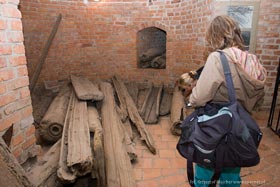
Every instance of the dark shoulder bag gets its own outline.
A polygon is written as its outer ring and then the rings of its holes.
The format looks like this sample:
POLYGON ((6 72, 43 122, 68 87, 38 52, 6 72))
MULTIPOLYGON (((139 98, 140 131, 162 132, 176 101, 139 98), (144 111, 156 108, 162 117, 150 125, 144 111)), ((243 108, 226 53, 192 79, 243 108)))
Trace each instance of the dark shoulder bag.
POLYGON ((215 170, 214 176, 212 178, 208 186, 215 186, 217 181, 220 177, 221 171, 224 167, 248 167, 257 165, 259 163, 260 159, 257 149, 262 137, 262 133, 258 125, 248 112, 237 102, 229 65, 224 53, 220 52, 220 56, 225 76, 227 88, 228 88, 229 102, 221 104, 209 103, 206 106, 198 108, 184 120, 181 126, 181 135, 177 144, 177 150, 183 157, 187 159, 187 167, 188 179, 191 186, 194 186, 193 162, 215 170))

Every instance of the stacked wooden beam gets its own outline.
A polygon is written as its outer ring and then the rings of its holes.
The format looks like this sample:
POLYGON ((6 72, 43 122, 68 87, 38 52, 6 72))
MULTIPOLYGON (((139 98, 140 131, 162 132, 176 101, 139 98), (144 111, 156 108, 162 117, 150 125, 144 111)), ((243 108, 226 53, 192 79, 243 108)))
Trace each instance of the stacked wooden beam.
POLYGON ((155 154, 156 150, 153 139, 140 116, 134 101, 128 92, 124 83, 119 78, 113 78, 114 88, 111 83, 102 82, 98 85, 93 83, 86 78, 71 75, 71 83, 63 87, 52 103, 40 124, 41 134, 47 143, 55 143, 43 159, 29 173, 31 179, 34 184, 41 187, 45 186, 60 187, 61 185, 73 183, 80 180, 81 177, 89 175, 96 180, 99 187, 107 187, 124 186, 131 187, 135 186, 135 182, 132 176, 131 164, 138 158, 135 149, 134 138, 131 125, 135 125, 141 137, 146 143, 149 150, 155 154), (59 125, 56 136, 48 134, 50 127, 54 123, 59 125), (116 91, 117 98, 113 96, 116 91))

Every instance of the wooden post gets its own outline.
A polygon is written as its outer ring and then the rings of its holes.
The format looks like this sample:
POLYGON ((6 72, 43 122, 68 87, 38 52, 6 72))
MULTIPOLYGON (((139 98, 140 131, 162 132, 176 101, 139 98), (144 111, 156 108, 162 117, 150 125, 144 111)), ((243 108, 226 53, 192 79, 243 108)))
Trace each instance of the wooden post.
POLYGON ((50 34, 46 44, 43 49, 39 62, 37 65, 33 75, 30 82, 30 89, 31 93, 32 93, 38 79, 44 63, 48 53, 49 49, 54 38, 58 29, 60 23, 63 15, 59 14, 54 25, 52 30, 50 34))

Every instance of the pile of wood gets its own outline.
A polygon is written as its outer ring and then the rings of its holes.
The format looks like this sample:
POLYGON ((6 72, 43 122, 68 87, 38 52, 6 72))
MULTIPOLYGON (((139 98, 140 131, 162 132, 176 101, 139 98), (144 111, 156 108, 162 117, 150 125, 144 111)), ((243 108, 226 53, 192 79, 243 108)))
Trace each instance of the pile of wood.
POLYGON ((97 185, 101 187, 131 187, 136 185, 132 174, 132 168, 131 164, 137 159, 133 141, 132 125, 136 127, 141 140, 144 141, 151 153, 156 154, 156 149, 153 139, 139 113, 136 105, 123 82, 117 77, 112 77, 112 83, 106 82, 101 82, 94 84, 86 78, 71 75, 71 82, 62 88, 49 107, 39 126, 39 131, 43 140, 48 143, 55 143, 36 166, 32 168, 28 174, 31 180, 36 186, 45 187, 56 187, 74 183, 84 176, 89 175, 97 181, 97 185))
POLYGON ((151 68, 162 69, 166 67, 166 52, 164 48, 163 48, 157 47, 159 48, 150 48, 145 51, 139 55, 139 64, 140 68, 151 68))

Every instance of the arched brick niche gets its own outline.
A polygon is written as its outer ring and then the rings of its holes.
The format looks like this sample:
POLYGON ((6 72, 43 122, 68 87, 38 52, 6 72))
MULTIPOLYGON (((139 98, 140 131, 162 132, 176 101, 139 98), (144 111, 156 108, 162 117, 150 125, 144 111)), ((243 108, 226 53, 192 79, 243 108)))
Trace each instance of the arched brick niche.
POLYGON ((163 30, 156 27, 147 27, 137 32, 137 56, 138 68, 146 68, 165 69, 166 67, 166 31, 163 30))

